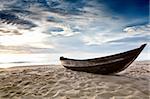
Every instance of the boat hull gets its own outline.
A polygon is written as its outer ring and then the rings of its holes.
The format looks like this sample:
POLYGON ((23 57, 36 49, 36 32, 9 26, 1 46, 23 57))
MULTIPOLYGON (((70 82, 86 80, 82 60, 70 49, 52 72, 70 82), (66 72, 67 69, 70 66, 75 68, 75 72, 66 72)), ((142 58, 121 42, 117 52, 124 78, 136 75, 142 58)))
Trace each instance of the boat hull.
POLYGON ((82 60, 70 59, 62 57, 60 57, 61 64, 66 68, 77 71, 81 71, 86 72, 100 74, 108 74, 117 73, 124 70, 125 69, 135 60, 144 48, 146 45, 147 44, 143 44, 141 47, 125 52, 117 54, 104 57, 90 59, 82 60))

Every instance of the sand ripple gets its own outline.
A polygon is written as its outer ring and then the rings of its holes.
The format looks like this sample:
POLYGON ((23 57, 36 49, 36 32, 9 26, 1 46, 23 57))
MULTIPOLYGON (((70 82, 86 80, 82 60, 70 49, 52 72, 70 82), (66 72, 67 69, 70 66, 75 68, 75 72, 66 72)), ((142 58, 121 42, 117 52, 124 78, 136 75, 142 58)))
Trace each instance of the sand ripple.
POLYGON ((14 68, 8 69, 1 69, 0 74, 0 99, 149 99, 150 90, 149 89, 149 78, 146 76, 133 76, 133 74, 128 72, 122 73, 118 75, 113 75, 109 76, 92 74, 88 73, 71 71, 64 68, 60 66, 39 66, 37 67, 14 68))

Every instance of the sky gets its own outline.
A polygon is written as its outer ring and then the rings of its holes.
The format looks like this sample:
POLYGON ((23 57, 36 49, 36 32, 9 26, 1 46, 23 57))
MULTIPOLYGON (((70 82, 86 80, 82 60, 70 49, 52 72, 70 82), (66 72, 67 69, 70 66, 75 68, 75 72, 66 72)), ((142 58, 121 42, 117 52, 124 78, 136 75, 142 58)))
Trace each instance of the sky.
MULTIPOLYGON (((148 43, 149 38, 150 34, 149 13, 149 0, 0 0, 1 4, 0 5, 0 63, 4 63, 11 62, 9 63, 22 62, 32 62, 30 61, 39 62, 43 62, 58 63, 60 56, 63 56, 73 58, 79 58, 83 59, 87 58, 98 57, 117 53, 126 51, 135 48, 139 47, 142 43, 148 43)), ((148 53, 149 55, 149 43, 142 53, 138 58, 138 60, 149 60, 148 53)))

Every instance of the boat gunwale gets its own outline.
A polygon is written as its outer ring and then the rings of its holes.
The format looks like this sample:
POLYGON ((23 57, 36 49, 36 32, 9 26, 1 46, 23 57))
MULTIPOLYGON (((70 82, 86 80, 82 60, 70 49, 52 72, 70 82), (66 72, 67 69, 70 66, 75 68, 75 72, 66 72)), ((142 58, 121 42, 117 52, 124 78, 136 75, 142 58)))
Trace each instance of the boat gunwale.
POLYGON ((81 61, 79 62, 86 61, 94 61, 100 59, 98 60, 102 59, 100 60, 106 60, 104 59, 109 60, 111 58, 119 57, 119 59, 122 55, 132 53, 134 51, 138 51, 139 52, 138 56, 140 53, 144 48, 147 44, 142 44, 140 47, 130 50, 119 53, 111 55, 109 55, 101 57, 94 58, 86 59, 76 59, 66 58, 62 57, 64 56, 60 57, 60 61, 67 61, 65 60, 72 61, 81 61))

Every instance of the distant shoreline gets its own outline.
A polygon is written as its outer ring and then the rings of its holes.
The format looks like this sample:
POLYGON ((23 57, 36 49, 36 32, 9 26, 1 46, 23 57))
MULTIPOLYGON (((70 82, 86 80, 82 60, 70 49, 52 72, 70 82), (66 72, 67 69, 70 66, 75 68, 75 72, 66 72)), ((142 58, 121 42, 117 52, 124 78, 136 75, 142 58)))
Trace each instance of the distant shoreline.
MULTIPOLYGON (((0 68, 14 68, 17 67, 17 68, 20 67, 28 67, 35 66, 33 67, 40 66, 48 66, 61 65, 60 63, 56 64, 48 63, 7 63, 9 64, 5 63, 7 64, 0 64, 0 68), (4 67, 2 67, 3 65, 4 67), (6 66, 7 67, 5 67, 5 66, 6 66)), ((150 62, 150 60, 146 60, 138 61, 139 60, 135 61, 132 63, 139 62, 147 62, 145 63, 150 62)))

